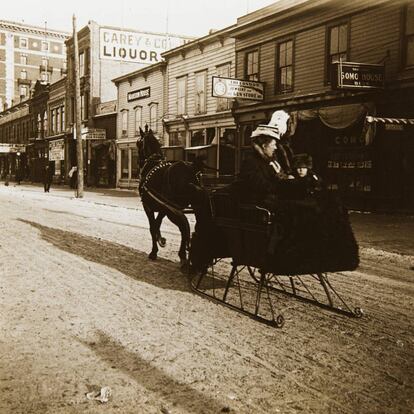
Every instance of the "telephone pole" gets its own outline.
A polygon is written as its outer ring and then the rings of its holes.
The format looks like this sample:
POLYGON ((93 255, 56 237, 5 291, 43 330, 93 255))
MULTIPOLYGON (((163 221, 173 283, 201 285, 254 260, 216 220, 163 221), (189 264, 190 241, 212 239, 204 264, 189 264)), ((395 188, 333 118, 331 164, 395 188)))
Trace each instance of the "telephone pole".
POLYGON ((79 73, 79 55, 78 40, 76 26, 76 18, 73 14, 73 30, 74 52, 74 69, 75 91, 75 106, 76 110, 75 115, 75 123, 77 155, 77 181, 76 198, 83 198, 84 182, 83 153, 83 147, 81 129, 81 116, 82 118, 81 109, 80 82, 79 73))

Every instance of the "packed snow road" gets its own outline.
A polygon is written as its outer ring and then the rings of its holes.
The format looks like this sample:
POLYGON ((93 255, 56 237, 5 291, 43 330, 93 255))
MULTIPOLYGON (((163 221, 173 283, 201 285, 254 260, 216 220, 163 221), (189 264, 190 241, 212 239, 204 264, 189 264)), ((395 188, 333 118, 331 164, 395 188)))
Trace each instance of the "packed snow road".
POLYGON ((287 322, 281 330, 266 326, 192 293, 186 277, 180 273, 176 255, 179 240, 176 228, 166 221, 162 229, 169 242, 155 263, 146 259, 151 245, 145 214, 138 208, 127 208, 46 194, 3 187, 0 191, 0 310, 0 413, 7 413, 221 413, 408 413, 414 411, 414 295, 412 257, 387 253, 373 249, 363 249, 359 271, 340 274, 333 279, 336 286, 352 303, 364 308, 363 319, 349 318, 282 296, 278 305, 287 322), (87 398, 85 394, 109 386, 112 394, 106 404, 87 398))

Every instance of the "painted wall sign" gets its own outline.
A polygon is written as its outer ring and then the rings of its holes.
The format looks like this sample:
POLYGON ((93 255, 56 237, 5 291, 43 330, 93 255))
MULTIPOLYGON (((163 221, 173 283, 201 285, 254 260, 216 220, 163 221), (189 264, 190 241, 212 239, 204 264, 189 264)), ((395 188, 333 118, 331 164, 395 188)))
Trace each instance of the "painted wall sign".
POLYGON ((127 96, 127 100, 128 102, 145 98, 150 97, 150 87, 146 87, 144 88, 128 92, 127 96))
POLYGON ((231 78, 220 77, 212 76, 212 96, 219 98, 236 98, 252 100, 256 100, 260 101, 264 99, 264 84, 260 82, 235 79, 231 78))
POLYGON ((340 89, 384 89, 385 73, 384 65, 347 62, 338 62, 333 65, 332 82, 333 86, 340 89))
POLYGON ((100 30, 100 58, 102 59, 149 64, 156 63, 162 61, 161 54, 165 51, 183 45, 187 39, 174 36, 166 36, 141 32, 132 32, 101 27, 100 30))
POLYGON ((49 142, 49 160, 52 161, 64 160, 64 139, 57 139, 59 140, 54 140, 49 142))

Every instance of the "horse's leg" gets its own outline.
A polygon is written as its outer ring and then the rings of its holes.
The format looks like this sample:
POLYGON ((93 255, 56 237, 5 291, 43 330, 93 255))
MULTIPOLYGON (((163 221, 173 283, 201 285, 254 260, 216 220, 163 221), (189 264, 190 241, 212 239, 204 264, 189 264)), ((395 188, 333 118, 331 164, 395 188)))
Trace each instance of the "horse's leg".
POLYGON ((148 207, 144 205, 144 210, 147 216, 149 222, 150 230, 152 241, 152 249, 149 255, 148 254, 148 258, 152 260, 156 260, 157 258, 158 247, 157 244, 157 237, 159 233, 159 226, 157 226, 157 221, 155 218, 154 211, 152 210, 148 207))
POLYGON ((163 237, 162 237, 160 229, 162 221, 166 214, 162 212, 159 212, 155 220, 156 222, 156 226, 158 227, 157 240, 159 246, 163 248, 166 246, 166 239, 163 237))
POLYGON ((167 214, 168 219, 179 228, 181 235, 181 241, 180 248, 178 254, 180 259, 181 269, 185 270, 188 265, 187 252, 189 248, 190 238, 190 226, 188 221, 185 215, 180 210, 175 213, 170 210, 167 214))

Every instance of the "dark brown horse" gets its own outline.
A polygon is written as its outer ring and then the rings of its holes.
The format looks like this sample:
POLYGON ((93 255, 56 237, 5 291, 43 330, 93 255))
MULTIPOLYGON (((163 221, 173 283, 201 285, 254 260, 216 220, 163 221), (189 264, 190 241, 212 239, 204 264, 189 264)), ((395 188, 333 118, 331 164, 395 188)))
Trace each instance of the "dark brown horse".
POLYGON ((152 240, 152 249, 148 257, 152 260, 157 259, 158 243, 162 248, 165 244, 165 240, 161 235, 160 228, 162 221, 165 216, 180 229, 181 237, 181 242, 178 254, 182 269, 188 265, 188 254, 190 239, 190 228, 188 220, 184 213, 184 209, 195 205, 201 192, 200 176, 202 167, 202 163, 198 161, 191 163, 183 161, 173 162, 165 161, 162 155, 161 146, 151 130, 141 131, 141 137, 137 142, 139 164, 141 168, 139 190, 143 207, 148 218, 152 240))

